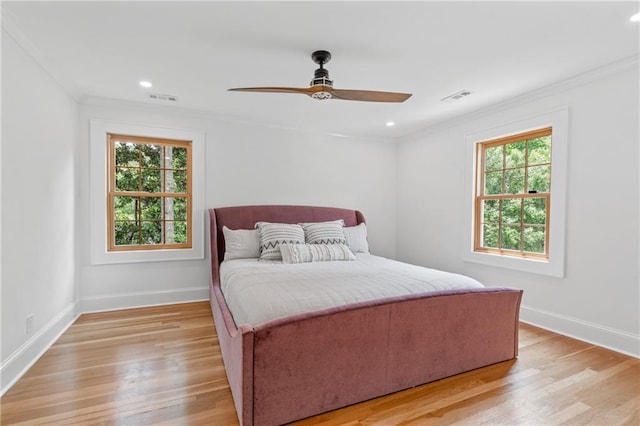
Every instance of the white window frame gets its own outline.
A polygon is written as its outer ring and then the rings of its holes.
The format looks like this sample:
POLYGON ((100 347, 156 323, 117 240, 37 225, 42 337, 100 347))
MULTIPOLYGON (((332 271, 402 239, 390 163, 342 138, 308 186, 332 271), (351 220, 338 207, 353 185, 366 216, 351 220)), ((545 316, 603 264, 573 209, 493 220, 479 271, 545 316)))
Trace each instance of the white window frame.
POLYGON ((205 178, 204 171, 204 133, 199 131, 156 127, 92 119, 90 123, 90 189, 91 211, 91 263, 95 265, 104 264, 204 259, 204 215, 205 178), (107 156, 108 148, 107 137, 109 133, 135 136, 192 141, 192 248, 186 248, 151 250, 108 251, 107 189, 108 185, 107 156))
POLYGON ((469 216, 465 226, 465 246, 463 260, 487 265, 564 278, 566 219, 566 200, 567 184, 569 111, 566 107, 529 118, 472 133, 466 136, 466 180, 469 216), (480 143, 545 127, 552 127, 551 160, 551 188, 549 222, 549 259, 515 257, 492 253, 483 253, 474 251, 475 187, 477 175, 477 153, 480 143))

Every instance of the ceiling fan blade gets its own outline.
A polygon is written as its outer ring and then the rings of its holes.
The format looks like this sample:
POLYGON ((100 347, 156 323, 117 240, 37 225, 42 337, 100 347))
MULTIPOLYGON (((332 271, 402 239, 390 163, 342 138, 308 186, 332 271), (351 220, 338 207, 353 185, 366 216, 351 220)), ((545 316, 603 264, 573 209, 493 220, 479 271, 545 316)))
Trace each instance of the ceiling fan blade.
POLYGON ((245 88, 231 88, 227 90, 230 91, 256 92, 274 93, 298 93, 310 95, 313 92, 311 87, 304 88, 286 87, 249 87, 245 88))
POLYGON ((337 99, 358 101, 377 102, 403 102, 413 95, 412 94, 391 92, 360 90, 331 89, 332 97, 337 99))

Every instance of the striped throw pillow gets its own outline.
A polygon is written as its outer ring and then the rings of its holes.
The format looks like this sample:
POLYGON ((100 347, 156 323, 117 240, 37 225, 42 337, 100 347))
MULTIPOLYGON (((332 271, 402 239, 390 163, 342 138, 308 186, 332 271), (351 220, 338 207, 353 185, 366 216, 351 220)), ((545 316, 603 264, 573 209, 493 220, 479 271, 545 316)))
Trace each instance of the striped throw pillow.
POLYGON ((288 244, 286 243, 279 246, 281 252, 283 263, 289 264, 328 261, 347 261, 358 260, 355 256, 345 244, 288 244))
POLYGON ((346 238, 343 230, 344 222, 341 218, 340 220, 314 223, 304 223, 300 224, 304 230, 305 238, 305 242, 308 244, 346 244, 346 238))
POLYGON ((258 230, 260 260, 280 260, 282 259, 279 247, 280 244, 304 244, 304 230, 300 225, 279 223, 257 222, 254 227, 258 230))

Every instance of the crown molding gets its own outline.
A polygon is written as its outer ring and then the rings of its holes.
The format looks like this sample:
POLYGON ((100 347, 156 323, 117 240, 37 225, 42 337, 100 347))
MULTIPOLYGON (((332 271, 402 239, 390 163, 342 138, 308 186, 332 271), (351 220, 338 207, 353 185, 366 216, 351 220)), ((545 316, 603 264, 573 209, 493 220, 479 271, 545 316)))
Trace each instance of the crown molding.
POLYGON ((458 126, 471 120, 485 116, 493 113, 500 112, 518 105, 543 98, 587 84, 631 69, 640 67, 640 55, 633 55, 573 76, 568 78, 524 93, 506 100, 486 106, 453 118, 435 122, 426 126, 422 129, 397 138, 397 142, 401 143, 412 140, 415 138, 458 126))
POLYGON ((19 27, 16 23, 15 16, 5 8, 0 8, 2 30, 18 44, 25 52, 31 58, 71 97, 77 102, 81 99, 82 93, 68 78, 51 63, 36 45, 19 27))

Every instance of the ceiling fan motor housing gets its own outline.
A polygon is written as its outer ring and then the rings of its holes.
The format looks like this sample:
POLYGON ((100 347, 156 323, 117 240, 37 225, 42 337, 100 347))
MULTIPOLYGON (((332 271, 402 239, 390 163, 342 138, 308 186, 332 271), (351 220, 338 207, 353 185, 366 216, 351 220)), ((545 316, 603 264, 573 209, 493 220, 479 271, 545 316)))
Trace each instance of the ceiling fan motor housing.
POLYGON ((321 67, 314 71, 314 77, 311 82, 310 86, 326 86, 333 87, 333 80, 329 79, 329 75, 328 70, 321 67))

